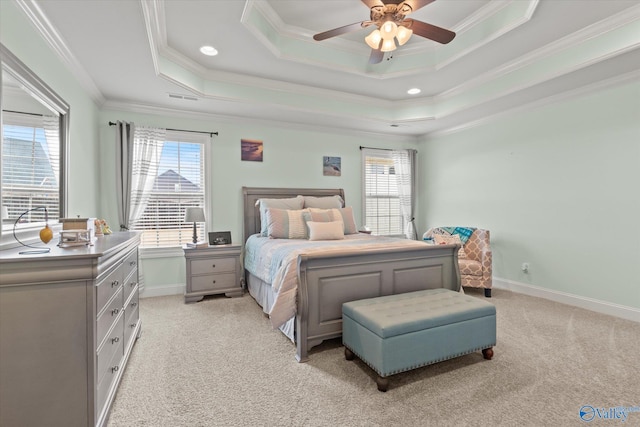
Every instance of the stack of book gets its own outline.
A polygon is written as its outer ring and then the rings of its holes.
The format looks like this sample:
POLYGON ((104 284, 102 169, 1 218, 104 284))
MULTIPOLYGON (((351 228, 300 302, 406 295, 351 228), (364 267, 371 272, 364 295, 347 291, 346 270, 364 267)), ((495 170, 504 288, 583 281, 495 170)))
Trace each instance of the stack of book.
POLYGON ((197 249, 206 248, 209 246, 207 241, 200 241, 200 242, 194 243, 188 243, 184 246, 189 249, 197 249))

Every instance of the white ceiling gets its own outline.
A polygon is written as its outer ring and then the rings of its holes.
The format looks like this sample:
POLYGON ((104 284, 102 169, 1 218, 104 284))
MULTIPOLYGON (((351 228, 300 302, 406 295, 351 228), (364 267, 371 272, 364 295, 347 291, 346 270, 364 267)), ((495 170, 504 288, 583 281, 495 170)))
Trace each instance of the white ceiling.
POLYGON ((416 36, 375 66, 367 63, 370 51, 363 39, 372 29, 366 29, 320 42, 311 39, 314 33, 369 19, 369 9, 359 0, 269 0, 262 1, 124 0, 16 0, 45 35, 100 106, 138 111, 162 111, 236 121, 240 118, 283 122, 291 125, 401 135, 419 135, 466 126, 492 116, 603 85, 637 78, 640 59, 640 5, 634 0, 437 0, 409 16, 457 32, 457 37, 447 46, 416 36), (197 50, 206 43, 215 46, 220 53, 214 57, 204 57, 197 50), (421 87, 421 94, 412 97, 405 92, 412 87, 421 87))

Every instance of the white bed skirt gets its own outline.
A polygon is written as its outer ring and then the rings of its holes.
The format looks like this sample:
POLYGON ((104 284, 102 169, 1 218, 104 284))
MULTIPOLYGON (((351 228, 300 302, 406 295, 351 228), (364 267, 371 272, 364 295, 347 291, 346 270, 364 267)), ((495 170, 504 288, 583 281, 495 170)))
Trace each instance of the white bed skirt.
MULTIPOLYGON (((247 272, 247 288, 250 294, 262 308, 264 313, 268 314, 275 300, 275 296, 271 285, 263 281, 252 274, 247 272)), ((291 341, 295 343, 295 317, 292 317, 279 328, 291 341)))

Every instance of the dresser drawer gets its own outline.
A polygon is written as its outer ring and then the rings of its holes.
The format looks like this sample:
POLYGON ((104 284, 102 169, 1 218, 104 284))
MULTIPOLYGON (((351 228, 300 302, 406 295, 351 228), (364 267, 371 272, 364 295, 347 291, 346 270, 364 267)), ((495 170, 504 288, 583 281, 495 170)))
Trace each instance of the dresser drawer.
POLYGON ((122 266, 122 276, 124 279, 128 279, 132 272, 138 268, 138 254, 137 250, 131 252, 124 258, 122 266))
POLYGON ((123 279, 121 265, 115 269, 97 285, 96 300, 96 311, 99 313, 112 297, 121 287, 123 279))
POLYGON ((124 301, 128 301, 127 300, 130 296, 138 284, 138 278, 137 269, 135 269, 132 273, 125 281, 123 285, 124 297, 123 296, 124 301))
POLYGON ((107 333, 117 318, 123 306, 122 287, 120 287, 115 296, 107 305, 103 311, 98 316, 96 330, 96 344, 99 348, 107 333))
POLYGON ((123 331, 125 314, 119 316, 114 328, 111 330, 103 344, 99 349, 97 353, 97 364, 98 382, 100 382, 113 358, 114 354, 119 353, 121 357, 123 354, 123 346, 124 338, 123 331))
POLYGON ((191 277, 191 291, 194 292, 209 290, 223 289, 227 289, 240 286, 237 282, 235 273, 221 273, 221 274, 198 276, 191 277))
POLYGON ((191 260, 191 275, 205 274, 209 274, 221 272, 236 272, 236 266, 237 258, 233 257, 227 257, 223 258, 214 258, 198 260, 191 260))
POLYGON ((97 391, 97 402, 96 406, 98 415, 102 413, 108 397, 110 389, 115 386, 115 381, 118 376, 120 369, 122 369, 123 351, 123 343, 121 339, 118 345, 120 350, 116 349, 111 359, 102 372, 98 371, 98 377, 102 379, 98 382, 97 391))
POLYGON ((125 348, 128 348, 130 341, 134 338, 133 334, 136 328, 139 318, 138 292, 136 292, 134 296, 129 303, 125 309, 125 314, 126 320, 124 324, 124 330, 125 348))

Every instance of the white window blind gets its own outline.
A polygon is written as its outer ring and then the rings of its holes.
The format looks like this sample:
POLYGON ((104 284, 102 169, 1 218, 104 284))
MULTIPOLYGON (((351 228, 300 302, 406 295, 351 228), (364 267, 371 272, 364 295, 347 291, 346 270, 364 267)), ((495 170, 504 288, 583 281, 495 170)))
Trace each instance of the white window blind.
MULTIPOLYGON (((38 207, 46 207, 50 219, 58 219, 60 210, 59 187, 60 165, 59 159, 60 151, 58 132, 59 118, 40 115, 3 111, 2 178, 2 206, 7 208, 7 218, 14 221, 25 211, 38 207)), ((44 221, 45 210, 36 210, 24 215, 21 219, 22 222, 37 222, 44 221)))
POLYGON ((362 153, 363 161, 364 215, 365 225, 371 229, 374 235, 403 236, 405 226, 400 206, 400 202, 394 166, 390 151, 383 150, 363 149, 362 153))
MULTIPOLYGON (((192 241, 193 231, 193 223, 184 223, 186 207, 205 207, 206 180, 205 175, 205 145, 208 141, 208 136, 190 134, 185 132, 167 131, 166 139, 162 145, 162 149, 153 159, 157 167, 151 168, 157 171, 147 204, 141 216, 132 220, 129 229, 142 231, 141 247, 146 248, 180 246, 192 241)), ((200 222, 197 226, 198 240, 204 240, 205 224, 200 222)), ((139 159, 133 158, 134 165, 139 159)))

